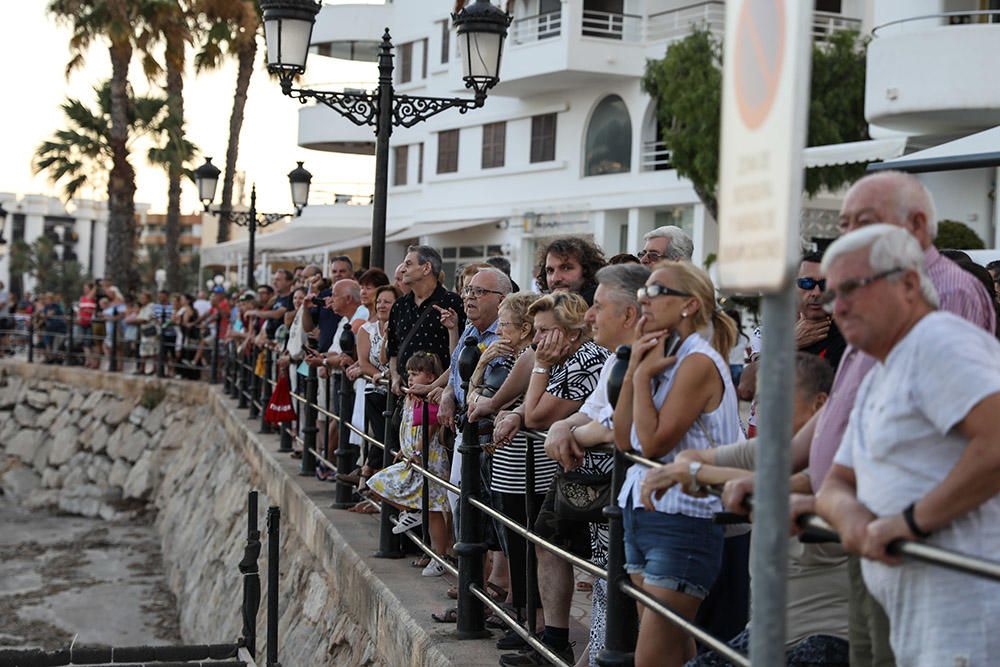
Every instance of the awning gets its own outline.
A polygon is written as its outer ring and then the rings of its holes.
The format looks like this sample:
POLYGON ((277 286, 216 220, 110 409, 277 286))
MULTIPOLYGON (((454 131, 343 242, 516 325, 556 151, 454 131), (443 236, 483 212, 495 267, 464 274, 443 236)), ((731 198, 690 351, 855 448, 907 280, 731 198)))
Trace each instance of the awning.
POLYGON ((971 169, 1000 166, 1000 126, 980 132, 924 150, 878 164, 870 165, 867 171, 896 170, 914 173, 971 169))
POLYGON ((293 257, 332 254, 355 248, 370 246, 372 236, 370 232, 360 235, 351 237, 343 240, 328 244, 319 246, 313 246, 275 253, 274 257, 293 257))
POLYGON ((386 242, 403 241, 420 237, 452 232, 483 225, 500 223, 502 219, 491 219, 469 220, 433 223, 418 223, 405 229, 393 233, 386 238, 386 242))
POLYGON ((904 153, 907 137, 892 137, 886 138, 810 147, 804 149, 804 167, 810 168, 859 163, 876 162, 898 157, 904 153))

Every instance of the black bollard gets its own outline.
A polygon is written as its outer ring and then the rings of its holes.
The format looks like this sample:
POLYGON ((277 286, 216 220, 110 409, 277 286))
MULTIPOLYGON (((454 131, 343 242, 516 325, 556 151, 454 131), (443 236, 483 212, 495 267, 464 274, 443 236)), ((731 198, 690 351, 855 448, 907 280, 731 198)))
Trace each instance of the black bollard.
POLYGON ((262 411, 259 402, 261 394, 261 389, 262 379, 257 373, 257 360, 264 351, 254 347, 254 353, 251 359, 250 382, 250 391, 248 407, 248 419, 257 419, 262 411))
MULTIPOLYGON (((538 592, 537 567, 537 554, 533 543, 526 540, 526 624, 526 628, 532 636, 536 636, 540 630, 536 627, 537 611, 541 603, 538 592)), ((535 490, 536 486, 535 464, 534 449, 537 445, 533 436, 526 434, 525 465, 525 508, 526 520, 525 527, 529 530, 534 530, 534 522, 539 510, 536 506, 535 490)))
MULTIPOLYGON (((478 425, 474 422, 465 422, 462 431, 462 444, 458 451, 462 454, 461 471, 461 487, 459 529, 459 541, 454 548, 459 558, 459 587, 457 625, 457 635, 459 639, 476 639, 492 636, 484 626, 485 617, 483 605, 471 592, 472 587, 483 589, 483 558, 487 547, 482 541, 481 534, 483 518, 480 511, 470 502, 471 498, 480 498, 480 462, 481 450, 478 440, 478 425)), ((481 355, 476 338, 471 336, 465 339, 463 349, 459 356, 459 371, 463 388, 468 392, 468 384, 481 355)))
POLYGON ((280 509, 274 505, 268 508, 267 518, 268 540, 268 578, 266 632, 266 667, 279 667, 278 658, 279 588, 279 551, 280 509))
POLYGON ((114 372, 118 372, 118 344, 120 332, 119 320, 114 316, 112 316, 109 326, 111 326, 112 339, 111 343, 111 357, 108 370, 114 372))
MULTIPOLYGON (((335 452, 338 474, 347 475, 353 471, 357 455, 357 450, 350 442, 351 431, 348 427, 353 414, 354 398, 353 384, 345 373, 340 373, 338 385, 339 389, 339 395, 337 400, 339 421, 338 428, 338 446, 335 452)), ((354 486, 337 481, 335 492, 335 500, 333 507, 340 509, 345 509, 353 506, 354 486)))
POLYGON ((314 476, 316 469, 316 460, 315 455, 317 427, 317 411, 316 407, 318 390, 318 382, 317 369, 311 365, 306 383, 306 402, 303 407, 304 415, 302 430, 303 448, 299 476, 314 476))
POLYGON ((231 343, 226 345, 226 353, 223 368, 223 392, 226 396, 231 395, 232 389, 232 346, 231 343))
POLYGON ((217 384, 219 381, 219 366, 220 346, 222 313, 221 311, 216 314, 215 331, 213 342, 212 358, 210 376, 210 384, 217 384))
POLYGON ((165 340, 167 325, 167 316, 166 307, 161 305, 160 312, 160 323, 158 351, 157 370, 157 376, 163 379, 166 375, 166 344, 165 340))
POLYGON ((270 424, 266 420, 266 415, 267 407, 270 402, 272 391, 271 379, 274 371, 274 362, 272 350, 268 347, 265 352, 265 375, 261 382, 261 390, 260 394, 261 408, 260 413, 261 419, 259 432, 263 434, 271 433, 272 429, 270 424))
MULTIPOLYGON (((597 663, 603 667, 627 667, 633 665, 633 653, 637 636, 638 622, 635 606, 629 597, 622 592, 621 585, 630 581, 625 569, 624 534, 622 519, 622 510, 617 503, 617 497, 623 483, 628 463, 621 452, 615 449, 611 501, 603 511, 609 522, 609 540, 607 594, 606 608, 615 612, 606 614, 605 647, 599 652, 597 663)), ((631 352, 630 346, 622 345, 616 351, 616 360, 608 381, 608 400, 614 408, 617 403, 631 352)))
POLYGON ((74 327, 74 319, 73 315, 72 304, 69 304, 68 309, 69 313, 67 317, 68 322, 67 331, 67 342, 66 355, 64 359, 64 365, 74 365, 73 359, 74 343, 74 335, 73 331, 74 327))
MULTIPOLYGON (((378 558, 401 558, 403 554, 400 547, 400 541, 401 537, 392 533, 392 525, 390 518, 399 512, 388 503, 383 502, 381 506, 379 536, 379 548, 374 556, 378 558)), ((387 393, 386 409, 383 415, 385 422, 385 438, 383 453, 383 466, 387 467, 393 464, 393 451, 398 449, 398 429, 393 429, 393 417, 397 399, 390 389, 387 393)))
POLYGON ((256 491, 250 491, 248 495, 248 515, 247 538, 243 558, 239 564, 239 570, 243 575, 243 593, 242 616, 243 624, 241 642, 247 649, 251 656, 255 658, 256 642, 256 619, 260 601, 260 583, 258 561, 261 547, 257 505, 258 500, 256 491))
MULTIPOLYGON (((280 433, 279 452, 286 453, 293 451, 293 445, 290 422, 281 422, 278 426, 280 433)), ((290 362, 289 366, 282 370, 278 369, 278 374, 282 374, 290 380, 289 375, 295 372, 294 367, 294 362, 290 362)))
POLYGON ((250 394, 250 379, 252 372, 250 365, 246 359, 253 359, 254 347, 251 345, 248 351, 242 354, 239 369, 239 381, 238 404, 238 409, 244 409, 248 407, 248 401, 250 394))
POLYGON ((33 363, 34 359, 34 316, 33 314, 28 317, 28 351, 27 351, 29 363, 33 363))
MULTIPOLYGON (((421 430, 421 450, 420 463, 425 470, 429 470, 430 429, 429 424, 429 402, 423 399, 421 409, 422 425, 421 430)), ((431 546, 429 523, 430 513, 430 480, 425 474, 423 478, 421 499, 422 535, 422 540, 425 545, 431 546)))

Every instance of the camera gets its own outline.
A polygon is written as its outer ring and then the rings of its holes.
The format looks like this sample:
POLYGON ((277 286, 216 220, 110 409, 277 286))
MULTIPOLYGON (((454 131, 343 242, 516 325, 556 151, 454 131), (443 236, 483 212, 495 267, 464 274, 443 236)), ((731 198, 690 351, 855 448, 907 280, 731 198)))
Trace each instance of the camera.
POLYGON ((321 308, 325 306, 325 298, 320 296, 313 296, 311 299, 312 304, 317 307, 321 307, 321 308))

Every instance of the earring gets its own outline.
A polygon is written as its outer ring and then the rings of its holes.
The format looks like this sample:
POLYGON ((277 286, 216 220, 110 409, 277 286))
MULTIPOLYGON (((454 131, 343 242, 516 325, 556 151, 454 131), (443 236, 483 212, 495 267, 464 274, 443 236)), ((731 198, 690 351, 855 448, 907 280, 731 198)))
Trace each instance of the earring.
POLYGON ((683 319, 688 317, 688 315, 687 311, 682 311, 681 315, 683 319))

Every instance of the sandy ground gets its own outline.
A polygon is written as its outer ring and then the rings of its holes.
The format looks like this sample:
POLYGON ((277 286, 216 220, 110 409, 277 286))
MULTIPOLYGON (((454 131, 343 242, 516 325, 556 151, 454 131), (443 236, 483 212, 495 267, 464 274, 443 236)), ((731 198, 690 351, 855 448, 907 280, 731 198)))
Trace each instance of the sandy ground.
POLYGON ((111 522, 23 509, 0 495, 0 647, 57 649, 67 647, 74 641, 78 644, 122 646, 180 643, 176 603, 164 580, 158 539, 149 521, 111 522))

